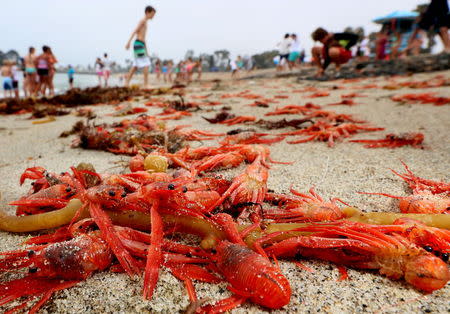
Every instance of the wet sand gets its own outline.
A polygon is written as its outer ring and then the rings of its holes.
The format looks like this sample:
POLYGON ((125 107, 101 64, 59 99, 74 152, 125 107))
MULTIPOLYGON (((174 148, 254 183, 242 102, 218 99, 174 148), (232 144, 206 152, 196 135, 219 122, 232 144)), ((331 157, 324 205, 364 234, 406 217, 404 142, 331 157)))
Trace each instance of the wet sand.
MULTIPOLYGON (((406 196, 409 192, 403 181, 390 172, 389 168, 402 170, 400 159, 405 161, 414 173, 425 178, 450 181, 450 106, 436 106, 425 104, 402 105, 391 100, 390 95, 434 91, 440 96, 450 97, 450 88, 413 89, 405 88, 399 90, 371 89, 353 89, 366 84, 386 85, 390 78, 382 77, 344 84, 338 81, 320 83, 308 82, 297 83, 295 78, 250 80, 233 82, 224 79, 219 90, 211 90, 212 84, 192 84, 187 90, 187 100, 192 95, 211 95, 208 100, 222 101, 224 106, 231 106, 233 114, 262 116, 279 105, 312 103, 323 105, 340 101, 340 95, 355 92, 368 96, 354 99, 359 105, 350 107, 344 106, 326 107, 325 109, 354 115, 376 126, 385 127, 385 131, 356 135, 352 139, 381 138, 387 133, 420 132, 425 134, 425 150, 406 147, 395 149, 364 149, 361 144, 342 142, 331 148, 321 142, 292 145, 282 142, 271 146, 272 158, 279 161, 294 161, 293 165, 272 165, 268 186, 277 192, 287 192, 291 185, 302 192, 314 186, 319 194, 327 198, 337 197, 364 211, 398 211, 396 200, 379 196, 361 195, 358 191, 381 192, 406 196), (279 99, 280 104, 271 104, 269 109, 245 106, 253 100, 236 98, 220 99, 221 94, 239 92, 244 90, 270 98, 276 95, 288 95, 289 99, 279 99), (341 86, 346 89, 331 90, 331 96, 319 98, 304 98, 311 92, 301 93, 291 92, 308 86, 323 87, 341 86)), ((403 281, 394 281, 371 271, 349 270, 349 280, 338 281, 340 275, 335 265, 324 262, 304 260, 304 264, 313 269, 312 274, 287 261, 280 261, 281 269, 291 283, 293 293, 290 304, 277 312, 312 312, 335 313, 372 312, 393 313, 418 312, 450 312, 450 285, 430 295, 421 294, 403 281)), ((35 126, 23 116, 0 116, 0 205, 12 213, 14 208, 5 205, 18 198, 28 190, 29 184, 19 187, 19 176, 26 167, 41 166, 56 172, 65 171, 80 162, 91 162, 100 173, 124 171, 120 164, 129 158, 104 152, 69 148, 72 138, 57 138, 61 132, 69 129, 78 118, 72 115, 56 118, 55 122, 35 126)), ((123 274, 99 273, 75 287, 56 294, 43 308, 42 312, 74 313, 79 312, 99 313, 104 312, 151 312, 176 313, 190 305, 183 284, 163 270, 152 301, 143 301, 141 296, 142 280, 133 281, 123 274)), ((190 124, 201 130, 226 131, 243 126, 230 127, 208 124, 201 116, 213 117, 221 106, 211 108, 211 112, 200 111, 192 117, 177 121, 170 121, 170 125, 190 124)), ((218 300, 230 295, 225 283, 218 285, 195 283, 199 298, 218 300)), ((16 235, 0 232, 0 251, 14 249, 30 235, 16 235)), ((97 121, 117 121, 123 119, 102 116, 113 112, 113 106, 92 106, 98 117, 97 121)), ((450 78, 450 71, 396 78, 396 81, 425 80, 440 74, 450 78)), ((263 308, 247 303, 233 313, 262 312, 263 308)), ((242 168, 221 172, 228 176, 236 175, 242 168)), ((268 117, 274 120, 283 118, 294 119, 293 115, 268 117)), ((159 113, 160 109, 150 108, 150 114, 159 113)), ((192 146, 197 147, 205 144, 193 142, 192 146)), ((133 102, 142 105, 143 100, 133 102)), ((271 133, 282 133, 276 130, 271 133)))

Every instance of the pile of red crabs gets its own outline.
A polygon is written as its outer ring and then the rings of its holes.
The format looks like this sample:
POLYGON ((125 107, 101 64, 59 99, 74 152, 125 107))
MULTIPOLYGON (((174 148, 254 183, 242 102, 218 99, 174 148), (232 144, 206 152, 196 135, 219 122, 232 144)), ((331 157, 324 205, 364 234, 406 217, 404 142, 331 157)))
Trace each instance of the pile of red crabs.
MULTIPOLYGON (((402 280, 414 289, 427 293, 443 288, 450 279, 448 263, 450 251, 450 183, 419 177, 403 162, 403 171, 392 170, 409 188, 410 196, 402 197, 378 191, 369 193, 398 199, 399 213, 362 213, 340 199, 323 199, 312 186, 307 192, 290 189, 290 193, 277 193, 268 189, 267 184, 272 164, 288 163, 271 159, 270 144, 284 140, 288 136, 298 136, 292 143, 320 140, 332 146, 336 138, 347 137, 355 133, 381 130, 349 115, 342 115, 313 104, 285 106, 268 112, 266 116, 300 113, 303 117, 294 121, 268 121, 230 114, 226 108, 214 117, 204 117, 211 123, 234 125, 239 123, 270 129, 290 127, 296 130, 273 135, 249 129, 236 129, 226 133, 199 131, 184 125, 169 128, 165 121, 181 118, 196 110, 195 104, 181 102, 182 106, 165 108, 161 114, 153 116, 144 113, 136 117, 109 124, 78 123, 69 134, 77 134, 72 146, 88 149, 97 149, 131 156, 127 170, 120 174, 98 173, 92 164, 81 163, 59 174, 38 166, 26 169, 20 178, 20 184, 31 184, 28 193, 9 205, 16 206, 16 215, 0 214, 0 230, 12 232, 41 232, 25 241, 26 248, 0 253, 0 273, 5 274, 13 272, 21 276, 8 277, 0 283, 0 304, 4 310, 37 312, 56 292, 73 287, 98 272, 122 272, 133 278, 143 277, 142 295, 146 299, 152 299, 162 269, 166 270, 183 283, 191 303, 190 313, 226 312, 248 301, 268 309, 281 309, 291 301, 291 286, 276 262, 280 259, 294 261, 301 267, 301 259, 315 259, 336 263, 345 274, 345 267, 373 270, 393 280, 402 280), (204 300, 197 297, 194 282, 215 284, 226 282, 231 295, 221 300, 204 300), (189 141, 220 139, 214 146, 190 147, 189 141), (224 177, 216 171, 238 167, 243 170, 233 178, 224 177), (195 241, 185 242, 176 234, 191 235, 195 241)), ((396 147, 405 145, 420 146, 423 140, 421 133, 402 137, 389 133, 384 140, 357 140, 371 147, 396 147)), ((255 100, 252 106, 264 107, 275 99, 263 99, 244 92, 237 96, 255 100)), ((350 94, 334 105, 353 105, 353 98, 362 95, 350 94)), ((426 95, 426 101, 442 103, 446 101, 426 95)), ((311 97, 322 97, 321 91, 311 90, 311 97)), ((414 97, 396 97, 396 101, 410 100, 414 97)), ((146 106, 156 106, 154 101, 146 106)))

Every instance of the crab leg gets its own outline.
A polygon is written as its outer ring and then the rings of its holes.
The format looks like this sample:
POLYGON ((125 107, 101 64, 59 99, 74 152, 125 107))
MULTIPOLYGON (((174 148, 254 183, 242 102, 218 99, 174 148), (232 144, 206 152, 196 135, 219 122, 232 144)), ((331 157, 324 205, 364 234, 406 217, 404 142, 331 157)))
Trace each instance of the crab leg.
POLYGON ((152 206, 150 211, 151 217, 151 243, 148 250, 147 260, 145 272, 144 277, 144 286, 143 293, 144 299, 151 299, 155 290, 159 275, 159 270, 161 266, 162 262, 162 251, 161 246, 163 239, 163 223, 160 215, 158 212, 158 201, 155 201, 152 206))

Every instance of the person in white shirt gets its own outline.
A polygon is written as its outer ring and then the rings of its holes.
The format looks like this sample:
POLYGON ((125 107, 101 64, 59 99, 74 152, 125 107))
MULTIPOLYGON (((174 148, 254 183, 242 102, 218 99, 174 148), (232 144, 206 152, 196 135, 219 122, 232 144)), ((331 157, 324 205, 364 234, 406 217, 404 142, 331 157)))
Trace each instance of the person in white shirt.
POLYGON ((298 39, 296 34, 292 34, 290 38, 291 38, 290 53, 288 59, 289 69, 291 70, 297 66, 298 64, 298 62, 297 62, 299 58, 301 50, 300 43, 298 39))
POLYGON ((359 62, 366 61, 369 59, 370 52, 369 45, 369 39, 366 37, 364 37, 359 43, 356 47, 356 55, 357 59, 359 62))
POLYGON ((108 81, 110 77, 111 73, 111 68, 112 64, 108 57, 108 53, 104 53, 104 56, 102 61, 103 65, 103 75, 105 86, 106 88, 108 85, 108 81))
POLYGON ((280 58, 277 70, 280 71, 284 68, 285 65, 288 60, 290 52, 291 41, 290 34, 286 34, 281 42, 277 45, 279 53, 280 58))

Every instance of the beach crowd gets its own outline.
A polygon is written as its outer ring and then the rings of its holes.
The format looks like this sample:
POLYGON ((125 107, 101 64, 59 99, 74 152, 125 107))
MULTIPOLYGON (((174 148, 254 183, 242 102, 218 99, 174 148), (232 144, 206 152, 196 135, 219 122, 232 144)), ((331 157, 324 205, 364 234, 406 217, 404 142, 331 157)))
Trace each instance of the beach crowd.
MULTIPOLYGON (((310 35, 314 42, 319 44, 314 46, 311 50, 311 64, 317 67, 317 76, 322 76, 329 65, 334 64, 338 72, 342 65, 353 59, 357 62, 371 59, 380 60, 386 60, 405 57, 409 55, 416 55, 421 52, 425 36, 433 31, 440 37, 444 47, 444 53, 450 53, 450 40, 448 32, 450 21, 448 2, 444 0, 432 0, 418 16, 416 20, 412 22, 405 29, 404 24, 389 20, 383 23, 380 31, 373 36, 365 36, 362 27, 359 35, 349 30, 333 33, 320 26, 310 35)), ((134 61, 128 74, 121 76, 124 85, 128 86, 136 70, 142 70, 144 78, 144 86, 148 88, 148 72, 153 72, 158 80, 162 80, 167 83, 187 83, 201 79, 204 68, 208 68, 208 63, 200 58, 189 57, 177 63, 171 60, 162 61, 157 58, 150 58, 146 44, 147 24, 156 14, 156 9, 148 5, 144 11, 144 16, 139 21, 135 29, 131 34, 125 48, 133 50, 134 61)), ((4 60, 0 72, 3 79, 2 85, 5 97, 19 97, 19 82, 23 82, 23 90, 25 97, 53 96, 55 92, 54 83, 55 65, 58 61, 49 46, 43 46, 41 54, 37 54, 34 47, 30 47, 28 54, 20 61, 4 60)), ((294 70, 306 63, 306 54, 296 33, 286 33, 276 47, 277 55, 272 59, 277 71, 294 70)), ((106 52, 102 58, 97 58, 94 67, 98 80, 98 85, 108 87, 113 65, 106 52)), ((241 71, 252 71, 255 67, 254 57, 238 57, 227 60, 232 79, 238 79, 241 71)), ((67 73, 70 88, 73 88, 75 69, 69 65, 67 73)))
POLYGON ((36 50, 34 47, 30 47, 28 53, 21 62, 9 60, 4 60, 0 70, 3 82, 4 97, 19 97, 19 82, 23 81, 23 90, 25 97, 30 97, 47 96, 45 95, 53 96, 55 92, 53 82, 55 73, 56 73, 55 65, 58 61, 52 51, 50 47, 44 45, 42 48, 42 53, 36 55, 36 50))

